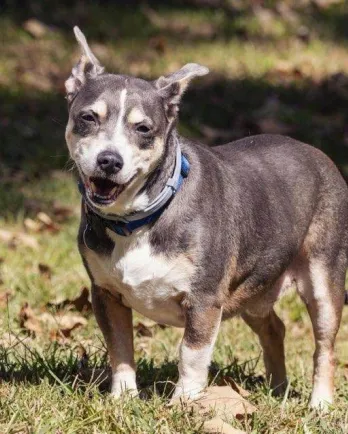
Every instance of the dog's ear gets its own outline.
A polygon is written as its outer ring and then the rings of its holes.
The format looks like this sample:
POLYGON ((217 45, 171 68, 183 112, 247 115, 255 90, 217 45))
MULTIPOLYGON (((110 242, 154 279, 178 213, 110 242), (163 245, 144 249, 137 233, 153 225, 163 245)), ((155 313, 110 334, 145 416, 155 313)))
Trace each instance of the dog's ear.
POLYGON ((178 112, 178 109, 181 98, 189 83, 192 79, 199 76, 203 76, 209 73, 209 69, 207 67, 193 63, 188 63, 179 70, 168 76, 158 78, 154 83, 159 93, 164 100, 166 105, 167 117, 172 118, 176 116, 178 112))
POLYGON ((82 52, 81 57, 79 61, 73 68, 70 77, 66 80, 65 85, 67 95, 67 99, 69 103, 70 103, 80 89, 85 83, 88 78, 92 78, 104 72, 104 68, 100 64, 98 60, 94 55, 91 50, 84 35, 76 25, 73 30, 76 38, 80 46, 82 52))

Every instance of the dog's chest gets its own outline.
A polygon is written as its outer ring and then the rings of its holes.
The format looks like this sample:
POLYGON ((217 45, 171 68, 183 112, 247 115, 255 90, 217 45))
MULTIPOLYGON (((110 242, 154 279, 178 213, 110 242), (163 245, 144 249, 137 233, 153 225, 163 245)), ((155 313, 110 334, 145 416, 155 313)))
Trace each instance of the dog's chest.
POLYGON ((86 259, 96 285, 120 294, 124 304, 151 318, 156 321, 178 326, 182 326, 184 320, 180 302, 185 294, 190 290, 190 281, 194 268, 192 262, 183 254, 177 254, 172 257, 162 254, 155 254, 148 239, 148 234, 145 232, 125 238, 118 237, 111 234, 116 244, 110 256, 100 255, 86 248, 85 255, 86 259))

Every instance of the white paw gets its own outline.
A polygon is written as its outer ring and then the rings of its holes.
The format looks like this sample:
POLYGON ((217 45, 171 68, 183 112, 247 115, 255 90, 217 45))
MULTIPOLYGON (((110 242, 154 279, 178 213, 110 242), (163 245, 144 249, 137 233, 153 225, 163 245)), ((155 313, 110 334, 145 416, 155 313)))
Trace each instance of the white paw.
POLYGON ((310 402, 310 407, 321 411, 328 411, 333 402, 333 399, 332 394, 328 393, 325 394, 313 393, 310 402))
POLYGON ((193 400, 197 399, 201 397, 205 388, 205 384, 197 383, 186 383, 178 382, 178 384, 176 385, 174 393, 171 399, 171 403, 178 402, 181 398, 185 400, 193 400))
POLYGON ((113 375, 111 393, 112 397, 117 398, 121 397, 121 395, 129 395, 132 397, 138 396, 138 392, 135 380, 135 373, 129 372, 131 373, 121 373, 113 375))

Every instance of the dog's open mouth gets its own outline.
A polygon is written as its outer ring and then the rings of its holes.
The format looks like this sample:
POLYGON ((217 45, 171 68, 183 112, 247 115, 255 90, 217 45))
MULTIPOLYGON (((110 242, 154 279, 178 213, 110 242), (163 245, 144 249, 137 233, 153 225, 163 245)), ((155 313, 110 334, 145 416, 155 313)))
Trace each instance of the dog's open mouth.
POLYGON ((103 205, 107 205, 113 203, 126 187, 126 184, 118 184, 111 180, 97 177, 90 177, 87 182, 87 191, 89 196, 92 201, 98 204, 103 205))

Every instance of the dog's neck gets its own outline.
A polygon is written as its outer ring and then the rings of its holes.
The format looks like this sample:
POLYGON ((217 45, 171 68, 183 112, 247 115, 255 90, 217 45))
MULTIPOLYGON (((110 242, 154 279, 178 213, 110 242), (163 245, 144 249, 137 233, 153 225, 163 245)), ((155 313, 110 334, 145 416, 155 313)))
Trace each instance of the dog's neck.
POLYGON ((179 139, 177 134, 175 130, 167 137, 167 139, 165 142, 164 151, 159 164, 147 179, 144 186, 139 193, 145 192, 149 199, 150 204, 159 194, 164 188, 169 178, 172 176, 176 162, 177 145, 179 147, 179 139))

